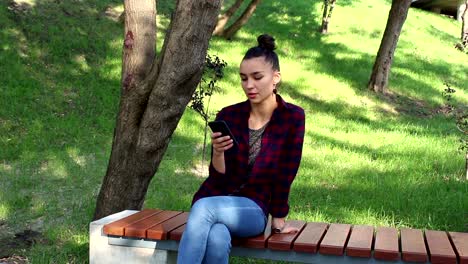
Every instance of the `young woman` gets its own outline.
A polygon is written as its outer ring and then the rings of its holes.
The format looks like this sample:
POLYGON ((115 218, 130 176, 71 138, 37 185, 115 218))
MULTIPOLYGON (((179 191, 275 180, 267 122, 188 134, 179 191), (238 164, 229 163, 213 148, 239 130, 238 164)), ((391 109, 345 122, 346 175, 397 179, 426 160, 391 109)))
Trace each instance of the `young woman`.
POLYGON ((297 232, 298 230, 285 224, 285 218, 289 211, 288 198, 291 185, 296 175, 301 159, 304 134, 305 116, 302 108, 284 101, 277 93, 277 86, 281 79, 278 55, 274 52, 275 46, 274 38, 268 35, 258 36, 258 47, 249 48, 240 65, 240 77, 243 90, 249 100, 222 109, 217 115, 217 120, 225 120, 239 145, 233 145, 233 139, 218 132, 212 134, 212 156, 208 177, 193 198, 192 207, 187 224, 179 246, 178 263, 228 263, 231 241, 231 236, 246 237, 258 235, 264 231, 268 215, 272 214, 272 227, 274 231, 284 233, 297 232))

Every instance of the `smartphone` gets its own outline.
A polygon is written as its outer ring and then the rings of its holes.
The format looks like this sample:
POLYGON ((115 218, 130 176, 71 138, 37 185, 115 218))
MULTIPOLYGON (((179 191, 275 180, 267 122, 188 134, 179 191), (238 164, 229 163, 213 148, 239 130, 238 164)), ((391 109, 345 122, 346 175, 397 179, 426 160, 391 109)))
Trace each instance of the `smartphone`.
POLYGON ((236 139, 233 135, 226 122, 222 120, 218 120, 220 121, 212 121, 208 123, 208 124, 213 132, 221 132, 222 134, 222 136, 230 136, 230 137, 233 141, 234 145, 237 146, 238 144, 237 140, 236 139))

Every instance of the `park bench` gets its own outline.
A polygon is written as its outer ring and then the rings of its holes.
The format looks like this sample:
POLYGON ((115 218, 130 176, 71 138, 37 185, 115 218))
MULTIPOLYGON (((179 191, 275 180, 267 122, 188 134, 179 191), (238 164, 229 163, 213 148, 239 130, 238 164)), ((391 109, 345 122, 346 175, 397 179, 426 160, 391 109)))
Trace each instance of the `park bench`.
MULTIPOLYGON (((453 263, 468 264, 468 233, 403 228, 399 230, 391 227, 377 227, 347 224, 307 222, 296 220, 288 220, 289 224, 299 228, 301 232, 294 234, 280 234, 272 233, 270 220, 264 233, 258 236, 249 238, 233 238, 231 255, 255 258, 310 263, 443 263, 453 263)), ((133 211, 127 210, 90 223, 90 263, 175 263, 178 247, 185 225, 188 216, 187 212, 150 209, 151 210, 133 211)))

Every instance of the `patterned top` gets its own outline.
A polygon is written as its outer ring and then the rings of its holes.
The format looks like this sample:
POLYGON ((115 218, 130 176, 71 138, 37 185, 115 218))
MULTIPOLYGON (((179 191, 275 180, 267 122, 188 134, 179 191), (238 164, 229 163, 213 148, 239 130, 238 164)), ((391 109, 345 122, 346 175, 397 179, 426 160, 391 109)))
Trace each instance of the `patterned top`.
POLYGON ((247 197, 256 202, 263 210, 266 215, 270 214, 277 218, 285 217, 289 211, 288 203, 290 188, 300 165, 304 137, 305 119, 304 110, 298 106, 287 103, 280 96, 276 95, 278 105, 265 129, 261 138, 261 148, 254 163, 249 177, 249 134, 248 121, 251 109, 249 100, 221 109, 215 120, 224 120, 228 125, 233 135, 237 140, 239 144, 224 152, 226 173, 219 173, 210 163, 209 176, 202 184, 192 200, 192 204, 203 197, 226 195, 233 195, 247 197))
POLYGON ((255 160, 259 153, 261 148, 261 139, 266 127, 268 123, 267 123, 259 129, 255 130, 249 128, 249 173, 253 167, 255 160))

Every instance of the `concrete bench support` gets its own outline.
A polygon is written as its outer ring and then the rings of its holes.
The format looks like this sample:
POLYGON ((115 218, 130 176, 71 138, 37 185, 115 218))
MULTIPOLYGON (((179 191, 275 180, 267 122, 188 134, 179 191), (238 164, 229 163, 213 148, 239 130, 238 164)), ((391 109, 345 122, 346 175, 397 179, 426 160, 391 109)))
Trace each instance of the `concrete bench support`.
MULTIPOLYGON (((405 263, 401 261, 383 261, 367 258, 358 258, 346 256, 337 256, 318 254, 312 254, 289 251, 281 251, 266 249, 257 249, 237 247, 232 247, 230 256, 248 257, 251 258, 272 260, 285 261, 285 260, 294 262, 305 263, 325 263, 348 264, 374 264, 405 263)), ((169 254, 174 254, 176 257, 176 253, 179 243, 175 241, 157 241, 134 239, 115 237, 109 237, 109 244, 130 247, 147 248, 164 250, 168 250, 169 254)))
POLYGON ((103 233, 103 226, 109 223, 123 218, 136 213, 139 211, 127 210, 106 217, 90 223, 89 231, 90 233, 90 241, 89 260, 90 264, 104 264, 127 263, 176 263, 177 253, 173 251, 161 250, 153 248, 133 246, 115 245, 109 243, 109 237, 103 233))

